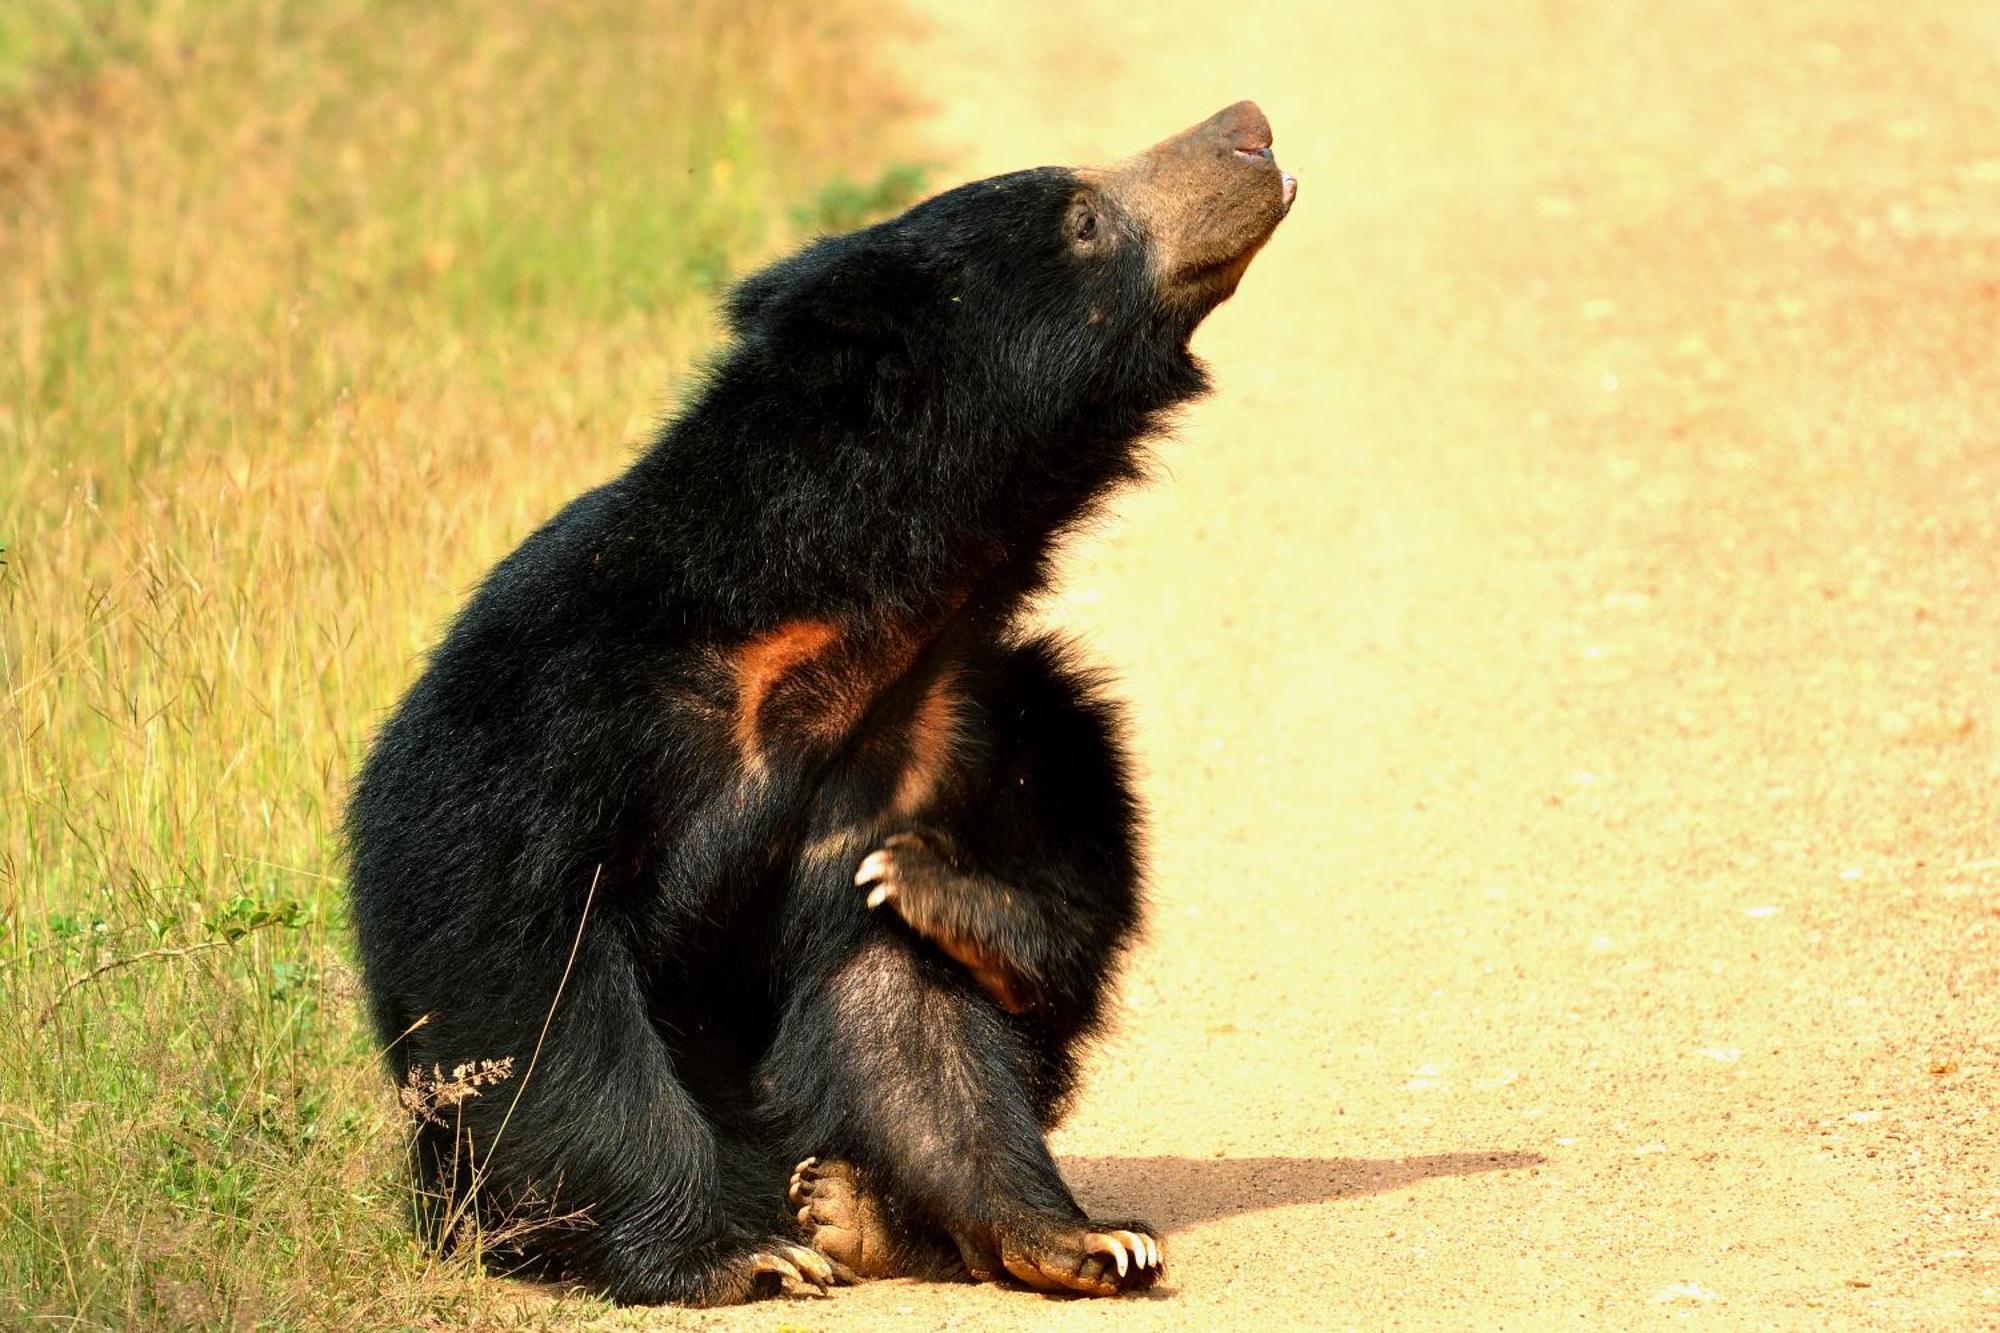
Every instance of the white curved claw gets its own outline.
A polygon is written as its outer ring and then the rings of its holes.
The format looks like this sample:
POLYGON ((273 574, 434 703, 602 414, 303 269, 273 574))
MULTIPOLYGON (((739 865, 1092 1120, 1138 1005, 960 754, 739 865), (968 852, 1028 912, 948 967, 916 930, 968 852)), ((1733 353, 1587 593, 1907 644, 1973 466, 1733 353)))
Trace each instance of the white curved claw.
POLYGON ((1118 1275, 1122 1278, 1127 1274, 1129 1266, 1128 1255, 1124 1244, 1119 1238, 1119 1233, 1094 1233, 1090 1238, 1091 1243, 1088 1247, 1092 1252, 1112 1257, 1118 1275))
POLYGON ((855 887, 861 887, 873 882, 886 879, 891 869, 891 858, 886 850, 879 849, 870 853, 861 863, 854 880, 855 887))
POLYGON ((829 1263, 815 1251, 788 1243, 777 1249, 761 1251, 752 1257, 751 1271, 777 1275, 787 1287, 813 1291, 822 1296, 828 1295, 828 1287, 835 1281, 835 1275, 829 1263))
POLYGON ((866 906, 870 909, 878 908, 894 895, 893 885, 885 882, 877 884, 869 893, 866 900, 866 906))
POLYGON ((804 1203, 804 1175, 817 1163, 817 1156, 812 1156, 802 1161, 795 1167, 790 1179, 787 1193, 789 1201, 796 1206, 804 1203))
POLYGON ((774 1253, 764 1252, 756 1255, 752 1258, 751 1268, 753 1272, 775 1274, 782 1280, 803 1284, 804 1279, 797 1269, 784 1257, 774 1253))
POLYGON ((823 1290, 834 1283, 835 1275, 831 1265, 824 1256, 809 1248, 797 1246, 791 1246, 787 1255, 809 1281, 823 1290))

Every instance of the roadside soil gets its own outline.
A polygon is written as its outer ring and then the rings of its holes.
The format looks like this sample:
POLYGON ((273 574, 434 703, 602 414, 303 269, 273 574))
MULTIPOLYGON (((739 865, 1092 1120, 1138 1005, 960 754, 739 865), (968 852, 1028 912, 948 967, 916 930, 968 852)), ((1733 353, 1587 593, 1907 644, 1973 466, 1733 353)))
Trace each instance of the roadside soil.
POLYGON ((1522 3, 929 3, 898 57, 949 177, 1123 156, 1243 96, 1261 101, 1301 198, 1237 296, 1196 338, 1219 387, 1160 448, 1161 474, 1077 548, 1048 614, 1120 675, 1154 820, 1152 927, 1126 978, 1121 1017, 1056 1148, 1085 1205, 1163 1228, 1171 1271, 1149 1297, 1101 1303, 896 1282, 730 1312, 619 1314, 639 1326, 965 1329, 1652 1326, 2000 1327, 2000 370, 2000 9, 1991 5, 1522 3))

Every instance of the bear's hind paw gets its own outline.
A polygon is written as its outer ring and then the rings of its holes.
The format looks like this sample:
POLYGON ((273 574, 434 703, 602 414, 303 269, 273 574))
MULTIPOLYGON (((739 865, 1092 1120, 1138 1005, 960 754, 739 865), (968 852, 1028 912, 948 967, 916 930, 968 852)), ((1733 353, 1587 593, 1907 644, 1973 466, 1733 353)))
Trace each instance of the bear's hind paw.
POLYGON ((877 1199, 868 1192, 855 1169, 842 1161, 826 1161, 813 1157, 799 1163, 792 1175, 786 1196, 795 1209, 800 1234, 849 1281, 896 1276, 891 1240, 884 1213, 877 1199))
POLYGON ((1164 1255, 1158 1238, 1143 1223, 1093 1223, 1080 1230, 1037 1227, 1011 1233, 1003 1229, 997 1238, 1000 1263, 1013 1278, 1038 1290, 1108 1296, 1149 1289, 1165 1274, 1164 1255))

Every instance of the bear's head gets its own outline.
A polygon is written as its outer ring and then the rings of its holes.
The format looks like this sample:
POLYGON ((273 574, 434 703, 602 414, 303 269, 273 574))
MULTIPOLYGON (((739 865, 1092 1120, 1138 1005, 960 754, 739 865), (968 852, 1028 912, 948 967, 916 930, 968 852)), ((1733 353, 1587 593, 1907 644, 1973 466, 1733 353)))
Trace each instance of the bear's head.
POLYGON ((1256 105, 1246 100, 1120 163, 1099 167, 1034 169, 970 183, 929 199, 898 217, 853 233, 825 238, 742 283, 729 305, 739 355, 811 395, 817 413, 835 412, 853 426, 937 432, 1133 439, 1149 428, 1160 411, 1203 390, 1205 376, 1186 345, 1197 324, 1230 294, 1292 204, 1297 184, 1274 163, 1270 125, 1256 105))

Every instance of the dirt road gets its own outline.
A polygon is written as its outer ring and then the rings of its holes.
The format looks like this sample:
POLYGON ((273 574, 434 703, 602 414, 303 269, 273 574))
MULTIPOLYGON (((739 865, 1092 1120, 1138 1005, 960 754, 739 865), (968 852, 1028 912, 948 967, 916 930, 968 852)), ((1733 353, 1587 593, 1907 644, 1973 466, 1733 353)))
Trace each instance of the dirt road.
POLYGON ((683 1318, 712 1327, 940 1328, 1639 1327, 1686 1318, 1729 1327, 2000 1326, 2000 10, 1994 6, 1684 3, 964 5, 935 0, 905 62, 955 176, 1123 154, 1245 95, 1266 107, 1301 201, 1240 292, 1197 338, 1221 386, 1161 451, 1166 473, 1078 551, 1050 619, 1076 628, 1126 682, 1156 821, 1154 924, 1127 980, 1124 1014, 1058 1147, 1087 1206, 1148 1217, 1169 1233, 1170 1281, 1149 1299, 1083 1304, 995 1290, 881 1284, 812 1303, 683 1318))

